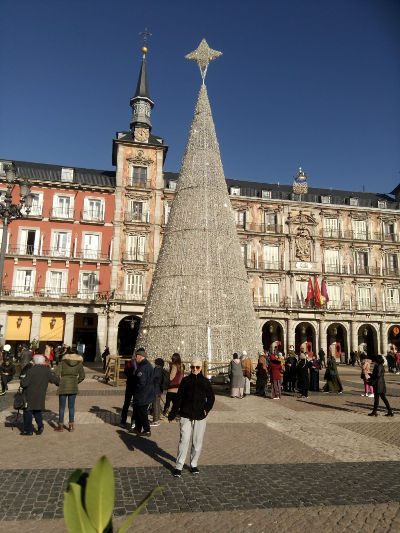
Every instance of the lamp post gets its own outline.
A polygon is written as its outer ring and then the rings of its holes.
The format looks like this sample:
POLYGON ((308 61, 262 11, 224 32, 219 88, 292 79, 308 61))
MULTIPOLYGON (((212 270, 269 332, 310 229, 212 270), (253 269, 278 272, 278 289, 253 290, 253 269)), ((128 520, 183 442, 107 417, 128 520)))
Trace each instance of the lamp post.
POLYGON ((16 168, 13 162, 5 165, 7 187, 4 199, 0 203, 0 218, 3 223, 2 227, 3 231, 2 236, 0 252, 0 296, 2 292, 4 264, 7 244, 8 226, 12 220, 23 217, 29 214, 32 203, 32 197, 30 192, 31 186, 27 179, 19 180, 16 173, 16 168), (12 192, 16 184, 19 184, 20 188, 20 199, 19 204, 12 204, 12 192), (25 213, 21 212, 25 206, 25 213))

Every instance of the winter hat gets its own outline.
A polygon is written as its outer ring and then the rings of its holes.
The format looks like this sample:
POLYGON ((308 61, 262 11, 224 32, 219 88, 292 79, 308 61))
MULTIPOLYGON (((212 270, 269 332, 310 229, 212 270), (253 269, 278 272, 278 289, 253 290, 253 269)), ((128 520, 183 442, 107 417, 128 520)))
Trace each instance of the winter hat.
POLYGON ((39 355, 39 354, 33 357, 34 364, 39 365, 44 365, 46 361, 45 357, 43 355, 39 355))
POLYGON ((5 344, 3 348, 3 351, 8 352, 11 350, 11 346, 9 344, 5 344))
POLYGON ((146 354, 145 348, 141 347, 142 348, 137 349, 135 353, 137 355, 141 355, 143 357, 147 357, 147 352, 146 354))

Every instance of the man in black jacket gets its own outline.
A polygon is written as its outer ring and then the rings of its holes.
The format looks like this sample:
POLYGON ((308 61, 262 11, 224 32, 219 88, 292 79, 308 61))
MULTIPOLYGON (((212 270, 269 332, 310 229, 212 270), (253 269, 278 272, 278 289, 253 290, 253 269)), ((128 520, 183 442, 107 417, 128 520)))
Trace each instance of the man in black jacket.
POLYGON ((154 399, 154 369, 147 359, 147 355, 144 348, 139 348, 136 352, 137 369, 134 382, 133 397, 133 406, 135 417, 135 428, 133 432, 138 436, 140 435, 148 437, 151 436, 149 419, 148 418, 148 408, 154 399))
POLYGON ((182 380, 177 393, 177 397, 172 409, 168 417, 171 422, 179 413, 180 417, 180 439, 175 469, 173 473, 174 477, 181 477, 182 471, 189 446, 192 432, 193 430, 192 445, 190 456, 190 468, 192 474, 199 474, 199 470, 197 466, 202 448, 204 434, 206 426, 206 417, 214 405, 215 397, 209 380, 204 377, 201 371, 203 362, 199 359, 194 359, 191 364, 191 374, 186 377, 182 380))

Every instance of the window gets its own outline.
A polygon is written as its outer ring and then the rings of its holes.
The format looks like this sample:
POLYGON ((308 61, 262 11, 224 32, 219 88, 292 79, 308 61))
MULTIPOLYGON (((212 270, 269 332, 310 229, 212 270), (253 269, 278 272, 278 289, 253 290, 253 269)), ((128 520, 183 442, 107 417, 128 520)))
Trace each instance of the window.
POLYGON ((130 183, 132 187, 133 186, 146 187, 147 183, 147 167, 136 166, 132 166, 131 169, 131 179, 130 183))
POLYGON ((61 171, 61 181, 64 182, 73 182, 74 174, 74 169, 72 168, 62 168, 61 171))
POLYGON ((73 218, 73 197, 68 196, 54 195, 53 212, 53 217, 67 219, 73 218))
POLYGON ((400 306, 400 296, 399 289, 397 288, 388 288, 387 291, 387 300, 386 304, 389 309, 398 309, 400 306))
POLYGON ((246 222, 246 212, 244 211, 240 211, 236 210, 234 211, 235 215, 236 226, 240 228, 245 228, 246 222))
POLYGON ((339 250, 332 250, 326 249, 325 252, 325 271, 328 272, 339 272, 339 250))
POLYGON ((296 300, 297 304, 301 307, 304 305, 307 297, 308 282, 307 280, 303 281, 296 281, 296 300))
POLYGON ((128 200, 128 208, 127 217, 130 221, 141 222, 149 222, 149 216, 150 214, 148 208, 148 202, 139 201, 133 200, 128 200))
POLYGON ((241 246, 241 251, 244 263, 247 268, 248 268, 251 255, 250 250, 250 245, 246 243, 242 243, 241 246))
POLYGON ((172 190, 176 190, 177 182, 172 180, 168 182, 168 189, 172 190))
POLYGON ((358 287, 357 290, 357 301, 359 309, 370 309, 371 307, 371 288, 369 287, 358 287))
POLYGON ((14 276, 14 282, 13 286, 14 294, 20 296, 31 295, 34 290, 35 274, 35 270, 31 269, 16 269, 14 276))
POLYGON ((85 233, 83 236, 83 247, 82 251, 83 258, 88 259, 100 259, 100 235, 96 233, 85 233))
POLYGON ((264 219, 265 231, 268 232, 276 232, 277 230, 277 212, 265 211, 264 214, 264 219))
POLYGON ((85 198, 84 205, 83 219, 89 221, 102 222, 104 219, 104 203, 103 199, 97 198, 85 198))
POLYGON ((358 206, 359 204, 359 199, 355 197, 350 197, 349 200, 349 205, 352 206, 358 206))
POLYGON ((353 237, 356 239, 365 240, 367 237, 367 221, 365 220, 354 220, 352 221, 353 233, 353 237))
POLYGON ((59 231, 54 231, 52 237, 52 244, 51 255, 58 257, 70 257, 71 239, 71 232, 59 231))
POLYGON ((383 237, 385 241, 396 241, 395 223, 391 221, 388 221, 383 223, 383 237))
POLYGON ((6 193, 6 189, 0 189, 0 203, 4 202, 6 193))
MULTIPOLYGON (((36 217, 42 215, 43 203, 43 193, 39 192, 31 192, 32 203, 30 211, 28 216, 36 217)), ((22 211, 25 215, 26 213, 26 208, 24 207, 23 206, 22 211)))
POLYGON ((339 220, 336 218, 324 218, 323 221, 323 228, 324 236, 326 237, 330 237, 335 238, 339 237, 339 220))
POLYGON ((368 252, 356 252, 356 256, 357 274, 368 274, 368 268, 369 264, 368 257, 368 252))
POLYGON ((264 245, 264 265, 265 269, 278 269, 279 267, 279 246, 264 245))
POLYGON ((126 276, 126 287, 125 285, 127 297, 136 300, 143 300, 143 273, 128 273, 126 276))
POLYGON ((233 196, 240 196, 240 188, 238 187, 231 187, 230 190, 230 194, 233 196))
POLYGON ((398 259, 398 255, 394 253, 389 253, 391 254, 386 254, 386 267, 388 271, 388 273, 394 274, 398 272, 398 266, 399 262, 398 259))
POLYGON ((171 204, 167 202, 164 205, 164 224, 167 224, 168 222, 169 216, 171 209, 171 204))
POLYGON ((321 198, 321 203, 324 204, 330 204, 331 202, 331 196, 329 195, 322 195, 321 198))
POLYGON ((270 190, 262 190, 262 198, 265 199, 271 199, 272 197, 272 191, 270 190))
POLYGON ((146 237, 139 235, 128 235, 127 240, 127 248, 126 259, 136 261, 144 261, 145 257, 145 253, 146 237))
POLYGON ((37 255, 39 251, 39 247, 40 231, 37 229, 21 229, 19 237, 19 244, 18 253, 24 255, 37 255))
POLYGON ((340 309, 342 306, 342 297, 341 295, 342 291, 340 286, 338 285, 329 285, 328 289, 328 293, 329 299, 328 307, 332 309, 340 309))
POLYGON ((59 297, 66 292, 67 283, 66 282, 67 278, 66 271, 58 270, 49 270, 46 275, 46 287, 45 291, 48 296, 53 297, 59 297))
POLYGON ((265 305, 273 306, 275 307, 279 305, 279 284, 277 283, 264 283, 263 289, 264 293, 264 297, 265 305))
POLYGON ((79 297, 85 299, 83 298, 88 298, 93 299, 97 293, 98 283, 97 272, 83 272, 80 274, 79 285, 79 297))
POLYGON ((382 209, 386 209, 387 205, 387 204, 386 200, 378 200, 377 204, 378 208, 382 209))

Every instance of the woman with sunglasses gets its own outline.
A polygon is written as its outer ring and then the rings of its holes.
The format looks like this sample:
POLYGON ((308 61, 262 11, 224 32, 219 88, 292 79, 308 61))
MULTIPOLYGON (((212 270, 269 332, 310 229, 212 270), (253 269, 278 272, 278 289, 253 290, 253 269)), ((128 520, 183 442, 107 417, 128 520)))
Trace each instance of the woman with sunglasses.
POLYGON ((202 360, 195 358, 190 365, 191 373, 183 379, 179 387, 176 399, 167 420, 172 421, 178 414, 180 417, 180 438, 175 469, 173 473, 174 477, 181 477, 181 476, 192 434, 192 445, 190 455, 190 470, 193 475, 199 475, 198 462, 202 448, 204 434, 206 426, 206 417, 214 405, 215 397, 210 382, 202 373, 202 360))

